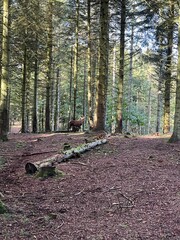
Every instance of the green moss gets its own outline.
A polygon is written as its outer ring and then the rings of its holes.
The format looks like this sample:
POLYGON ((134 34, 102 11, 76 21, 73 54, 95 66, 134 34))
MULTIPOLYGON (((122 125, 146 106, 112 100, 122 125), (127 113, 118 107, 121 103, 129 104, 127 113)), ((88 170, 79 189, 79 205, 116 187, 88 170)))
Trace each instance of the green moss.
POLYGON ((41 171, 43 170, 38 171, 35 175, 35 177, 42 179, 45 179, 49 177, 57 177, 59 178, 64 176, 65 175, 64 172, 61 171, 56 169, 57 170, 52 170, 52 171, 48 169, 47 171, 45 170, 41 171))
POLYGON ((26 146, 26 142, 18 142, 16 145, 16 149, 18 149, 22 148, 26 146))
POLYGON ((1 155, 0 158, 0 169, 6 162, 6 161, 1 155))
POLYGON ((3 214, 8 212, 7 208, 4 203, 0 200, 0 214, 3 214))
POLYGON ((62 171, 56 169, 56 173, 55 177, 59 177, 58 178, 66 176, 64 175, 66 174, 62 171))

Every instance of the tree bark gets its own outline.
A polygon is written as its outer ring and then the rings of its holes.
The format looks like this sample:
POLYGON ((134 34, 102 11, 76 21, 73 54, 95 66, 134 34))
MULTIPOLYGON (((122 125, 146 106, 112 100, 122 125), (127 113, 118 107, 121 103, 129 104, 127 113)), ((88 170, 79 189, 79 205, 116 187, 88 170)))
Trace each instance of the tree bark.
POLYGON ((126 0, 122 0, 121 3, 121 26, 120 43, 120 58, 119 75, 118 92, 117 114, 117 118, 116 120, 117 124, 116 128, 116 132, 122 133, 123 127, 122 123, 123 119, 122 113, 123 109, 122 105, 123 103, 123 91, 124 73, 124 65, 125 43, 125 36, 126 18, 126 0))
POLYGON ((130 132, 131 130, 130 126, 130 122, 132 107, 132 92, 133 76, 133 59, 134 43, 134 22, 131 27, 131 31, 130 48, 130 63, 129 76, 128 85, 129 83, 128 90, 128 105, 127 109, 128 113, 127 126, 127 132, 130 132))
POLYGON ((54 131, 59 131, 59 123, 60 107, 60 71, 59 66, 56 71, 56 88, 55 92, 56 90, 55 105, 54 121, 54 131))
POLYGON ((148 118, 147 131, 148 135, 151 131, 151 110, 152 112, 151 107, 152 109, 151 102, 151 84, 150 75, 149 77, 150 73, 148 73, 149 88, 148 91, 148 118))
POLYGON ((178 25, 179 23, 178 30, 178 69, 177 74, 178 74, 177 78, 176 91, 176 100, 175 111, 174 122, 174 126, 173 133, 169 141, 171 142, 175 142, 180 141, 180 9, 179 11, 179 20, 178 25))
POLYGON ((33 133, 37 133, 38 131, 38 127, 37 110, 37 106, 38 108, 37 102, 37 98, 38 82, 38 37, 36 34, 36 47, 35 54, 34 71, 34 95, 33 110, 32 119, 33 117, 32 122, 32 129, 33 133))
POLYGON ((79 31, 79 0, 76 0, 76 23, 75 38, 74 55, 74 83, 73 81, 74 85, 74 96, 73 113, 73 119, 76 119, 76 110, 77 94, 77 86, 78 70, 78 59, 79 43, 79 35, 78 37, 79 31))
POLYGON ((2 64, 1 72, 0 87, 0 139, 4 141, 8 140, 7 133, 8 135, 9 123, 9 100, 8 96, 9 88, 9 49, 8 51, 9 45, 9 0, 4 0, 3 3, 3 20, 2 39, 2 56, 1 60, 2 64))
POLYGON ((51 0, 49 0, 48 5, 48 9, 47 7, 48 13, 48 34, 47 51, 47 76, 46 93, 46 113, 45 126, 45 130, 46 132, 50 132, 51 131, 50 118, 50 104, 51 90, 52 72, 52 51, 53 31, 53 27, 52 23, 53 13, 52 14, 53 8, 53 4, 51 0))
MULTIPOLYGON (((162 92, 163 72, 163 67, 161 62, 159 69, 159 72, 158 87, 157 105, 157 116, 156 127, 156 131, 158 134, 161 130, 161 125, 162 109, 162 102, 163 102, 162 92)), ((159 57, 160 61, 162 58, 162 49, 160 48, 162 48, 160 45, 159 50, 160 52, 159 57)), ((160 37, 160 41, 162 41, 161 39, 160 37)), ((161 45, 161 42, 160 43, 161 45)))
POLYGON ((165 87, 164 104, 164 116, 163 129, 163 133, 165 133, 165 134, 170 132, 170 105, 171 87, 172 69, 172 59, 173 41, 174 22, 174 0, 171 0, 170 3, 169 10, 171 18, 171 19, 167 20, 169 21, 168 24, 167 41, 168 41, 167 50, 166 70, 165 77, 166 77, 165 82, 165 87))
MULTIPOLYGON (((86 92, 87 87, 87 83, 86 78, 87 78, 86 69, 87 69, 86 64, 86 60, 85 58, 84 67, 84 76, 83 91, 83 115, 85 118, 86 114, 86 98, 87 90, 86 92)), ((85 128, 85 119, 82 126, 83 132, 85 128)))
POLYGON ((99 51, 99 72, 97 82, 96 104, 96 106, 94 120, 94 130, 97 131, 101 130, 105 130, 106 107, 107 94, 108 76, 108 61, 109 41, 109 14, 108 12, 109 0, 101 0, 100 19, 100 26, 101 30, 100 30, 99 51))
POLYGON ((115 114, 114 116, 115 110, 115 104, 116 88, 116 42, 114 43, 113 52, 113 59, 112 74, 112 105, 111 120, 112 121, 111 126, 111 132, 114 133, 115 133, 116 124, 115 119, 115 114))
POLYGON ((88 45, 87 56, 88 74, 88 121, 90 129, 92 129, 94 125, 93 122, 93 117, 92 94, 92 73, 91 50, 92 52, 91 43, 91 6, 90 4, 91 0, 88 0, 88 10, 87 8, 88 15, 87 19, 88 25, 87 23, 88 33, 88 45))
MULTIPOLYGON (((69 107, 68 112, 69 110, 68 120, 68 124, 71 119, 72 113, 72 105, 71 107, 72 103, 72 91, 73 75, 73 47, 71 47, 71 57, 70 66, 71 66, 70 70, 70 74, 69 79, 70 79, 69 86, 69 107)), ((67 126, 67 131, 69 131, 69 123, 67 126)))

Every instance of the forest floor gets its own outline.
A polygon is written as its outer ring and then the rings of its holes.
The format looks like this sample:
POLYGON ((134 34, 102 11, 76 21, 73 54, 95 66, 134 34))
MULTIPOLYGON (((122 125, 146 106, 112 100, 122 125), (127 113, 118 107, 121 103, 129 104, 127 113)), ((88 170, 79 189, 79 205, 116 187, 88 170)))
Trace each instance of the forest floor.
POLYGON ((21 134, 15 133, 9 135, 9 142, 0 142, 0 199, 7 205, 8 213, 0 214, 0 240, 7 240, 47 240, 166 240, 180 240, 180 143, 167 143, 167 137, 162 136, 126 137, 119 135, 107 137, 108 142, 82 154, 80 158, 74 159, 58 164, 57 168, 64 172, 63 176, 47 178, 43 180, 34 176, 25 173, 25 163, 30 162, 35 162, 52 156, 62 150, 64 143, 68 143, 73 147, 83 143, 87 138, 91 140, 91 134, 78 133, 34 134, 21 134))

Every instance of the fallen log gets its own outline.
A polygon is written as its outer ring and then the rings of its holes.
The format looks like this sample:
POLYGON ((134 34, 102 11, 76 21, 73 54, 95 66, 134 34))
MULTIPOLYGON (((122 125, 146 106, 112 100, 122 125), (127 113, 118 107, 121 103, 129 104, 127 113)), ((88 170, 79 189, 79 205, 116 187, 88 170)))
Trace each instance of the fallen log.
POLYGON ((48 170, 46 169, 54 170, 56 164, 67 161, 68 160, 74 158, 80 157, 80 153, 81 154, 91 149, 94 148, 99 145, 107 143, 107 139, 100 139, 93 142, 83 144, 75 148, 72 148, 63 152, 63 154, 57 154, 49 158, 33 163, 30 162, 26 163, 25 167, 26 173, 31 174, 33 174, 37 172, 37 171, 41 171, 42 168, 48 170))
POLYGON ((44 160, 33 163, 30 162, 26 163, 25 167, 26 173, 31 174, 33 174, 37 172, 38 171, 43 171, 40 169, 49 169, 51 171, 52 168, 55 172, 55 168, 54 163, 56 162, 56 158, 60 157, 59 156, 59 154, 56 155, 50 158, 48 158, 44 160))

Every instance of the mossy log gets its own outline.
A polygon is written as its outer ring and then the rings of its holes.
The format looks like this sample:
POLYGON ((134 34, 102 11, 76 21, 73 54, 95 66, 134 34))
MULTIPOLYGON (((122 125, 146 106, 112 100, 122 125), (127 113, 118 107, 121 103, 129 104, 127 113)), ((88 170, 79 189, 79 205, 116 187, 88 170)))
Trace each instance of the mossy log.
POLYGON ((25 167, 26 173, 31 174, 33 174, 37 172, 38 171, 43 171, 41 170, 42 168, 49 169, 53 169, 54 172, 55 168, 55 164, 56 164, 67 161, 70 159, 79 157, 80 155, 81 154, 99 145, 107 143, 107 140, 105 139, 101 139, 90 143, 83 144, 75 148, 72 148, 63 152, 63 154, 57 154, 49 158, 33 163, 30 162, 26 163, 25 167))
POLYGON ((56 167, 54 165, 55 161, 56 163, 58 159, 61 155, 62 154, 57 154, 49 158, 45 159, 41 161, 39 161, 32 163, 30 162, 26 163, 25 167, 26 173, 31 174, 33 174, 37 172, 37 171, 41 171, 41 169, 46 168, 52 168, 56 167))
POLYGON ((43 178, 52 177, 56 175, 55 166, 48 166, 44 165, 46 166, 41 166, 39 169, 37 176, 43 178))

